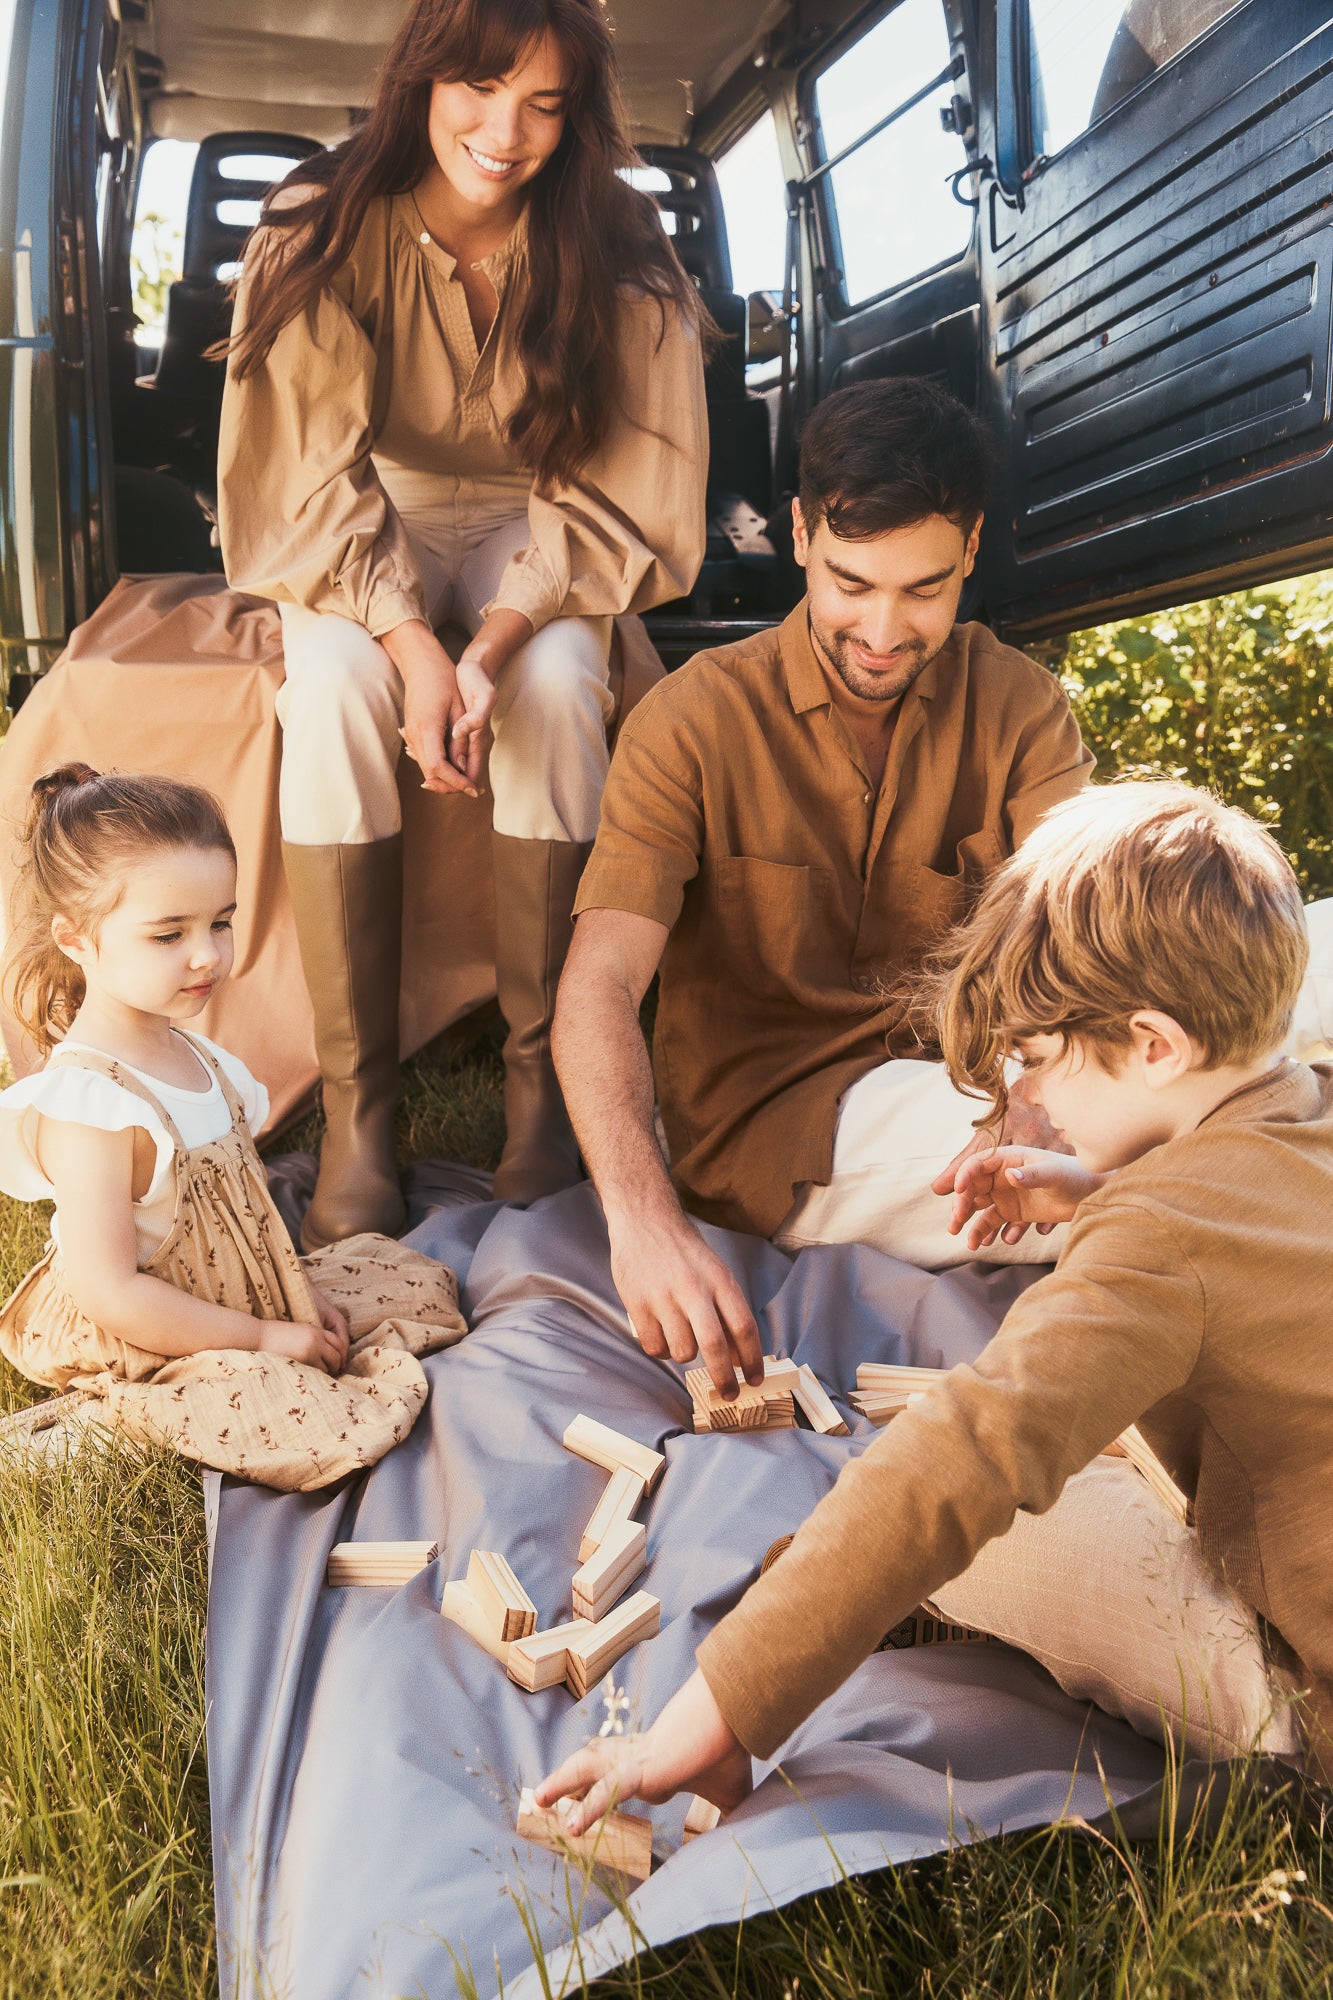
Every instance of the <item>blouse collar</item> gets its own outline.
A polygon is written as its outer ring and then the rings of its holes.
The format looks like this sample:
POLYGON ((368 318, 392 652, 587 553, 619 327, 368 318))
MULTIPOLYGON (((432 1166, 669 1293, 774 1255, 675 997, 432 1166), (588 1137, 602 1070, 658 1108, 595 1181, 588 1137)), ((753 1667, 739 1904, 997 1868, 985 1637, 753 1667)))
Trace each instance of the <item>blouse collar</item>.
MULTIPOLYGON (((434 240, 425 224, 413 192, 395 197, 396 218, 403 234, 411 240, 420 255, 439 270, 446 279, 452 279, 458 267, 458 260, 434 240)), ((525 204, 510 234, 498 248, 474 265, 489 277, 498 299, 502 297, 516 259, 526 245, 528 232, 528 208, 525 204)))

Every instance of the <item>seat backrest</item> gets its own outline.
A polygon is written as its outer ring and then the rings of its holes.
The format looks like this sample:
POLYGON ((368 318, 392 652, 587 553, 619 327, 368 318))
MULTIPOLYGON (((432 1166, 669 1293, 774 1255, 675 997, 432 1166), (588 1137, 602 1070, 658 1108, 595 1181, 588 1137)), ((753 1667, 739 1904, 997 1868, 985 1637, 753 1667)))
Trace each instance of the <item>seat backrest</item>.
POLYGON ((182 277, 169 288, 163 345, 152 385, 160 392, 200 404, 221 401, 223 364, 206 358, 208 348, 229 336, 232 306, 227 290, 265 195, 297 163, 322 149, 314 142, 294 135, 253 132, 215 134, 199 143, 188 199, 182 277))
POLYGON ((708 156, 687 147, 649 144, 639 148, 644 165, 666 179, 668 186, 652 185, 647 189, 660 210, 684 268, 702 289, 731 292, 732 272, 724 211, 715 169, 708 156))

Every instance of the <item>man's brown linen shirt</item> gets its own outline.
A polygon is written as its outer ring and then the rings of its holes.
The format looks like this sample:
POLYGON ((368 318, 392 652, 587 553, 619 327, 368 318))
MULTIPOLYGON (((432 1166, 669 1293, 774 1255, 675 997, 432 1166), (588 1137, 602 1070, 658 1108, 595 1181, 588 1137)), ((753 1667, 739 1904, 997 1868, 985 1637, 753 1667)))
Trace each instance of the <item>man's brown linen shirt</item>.
POLYGON ((622 730, 607 784, 597 842, 579 891, 577 913, 603 907, 642 915, 668 927, 654 1044, 657 1087, 677 1186, 687 1206, 706 1220, 768 1236, 781 1224, 799 1184, 828 1182, 839 1096, 890 1053, 919 1053, 906 1018, 909 977, 930 947, 1051 805, 1079 790, 1093 764, 1056 677, 974 624, 961 624, 900 702, 883 779, 876 791, 858 743, 836 709, 811 641, 804 600, 778 629, 696 657, 642 700, 622 730))
POLYGON ((1193 1502, 1202 1554, 1236 1593, 1273 1623, 1297 1656, 1323 1731, 1333 1731, 1333 1276, 1327 1225, 1333 1206, 1333 1069, 1288 1063, 1227 1099, 1194 1130, 1147 1152, 1080 1205, 1055 1271, 1021 1296, 975 1364, 953 1368, 846 1466, 779 1563, 759 1578, 698 1649, 698 1660, 728 1723, 751 1753, 766 1759, 915 1605, 965 1569, 984 1542, 1008 1529, 1018 1508, 1045 1512, 1069 1478, 1134 1421, 1193 1502))

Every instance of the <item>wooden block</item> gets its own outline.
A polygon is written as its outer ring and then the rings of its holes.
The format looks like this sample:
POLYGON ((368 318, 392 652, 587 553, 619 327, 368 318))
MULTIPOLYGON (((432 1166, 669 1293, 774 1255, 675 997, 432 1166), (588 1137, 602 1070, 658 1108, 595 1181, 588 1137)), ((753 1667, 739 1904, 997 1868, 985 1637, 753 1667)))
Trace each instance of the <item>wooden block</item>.
POLYGON ((648 1878, 651 1868, 652 1823, 648 1819, 616 1810, 606 1813, 600 1821, 580 1835, 572 1836, 565 1830, 565 1821, 574 1803, 566 1798, 552 1808, 538 1807, 531 1788, 522 1788, 516 1830, 519 1835, 586 1867, 620 1874, 640 1883, 648 1878))
POLYGON ((683 1844, 715 1829, 720 1822, 722 1815, 719 1807, 696 1795, 692 1800, 684 1822, 683 1835, 683 1844))
POLYGON ((791 1391, 780 1386, 759 1388, 742 1383, 733 1399, 728 1399, 712 1383, 704 1369, 689 1371, 686 1378, 694 1406, 694 1427, 697 1432, 777 1429, 795 1427, 794 1399, 791 1391))
POLYGON ((532 1634, 536 1626, 536 1609, 505 1558, 493 1552, 473 1550, 470 1556, 466 1581, 471 1594, 484 1615, 490 1619, 497 1636, 504 1643, 532 1634))
POLYGON ((857 1387, 861 1390, 881 1390, 900 1389, 923 1390, 940 1380, 951 1371, 941 1368, 912 1366, 900 1364, 862 1363, 857 1366, 857 1387))
POLYGON ((665 1456, 584 1415, 579 1415, 568 1426, 563 1437, 564 1448, 612 1473, 624 1466, 641 1475, 647 1491, 651 1491, 666 1465, 665 1456))
POLYGON ((584 1563, 595 1553, 611 1528, 631 1518, 645 1495, 646 1487, 643 1477, 628 1467, 622 1466, 614 1472, 583 1534, 579 1549, 579 1562, 584 1563))
POLYGON ((1190 1502, 1135 1426, 1131 1426, 1115 1441, 1119 1449, 1118 1454, 1128 1460, 1170 1512, 1183 1524, 1189 1524, 1190 1502))
MULTIPOLYGON (((751 1385, 745 1381, 743 1369, 736 1367, 735 1377, 740 1395, 758 1396, 765 1400, 780 1400, 783 1395, 794 1393, 799 1373, 795 1363, 789 1360, 764 1357, 765 1378, 761 1385, 751 1385)), ((699 1367, 686 1371, 686 1385, 696 1405, 703 1404, 710 1408, 727 1404, 728 1400, 713 1382, 706 1368, 699 1367)))
POLYGON ((849 1397, 852 1406, 871 1423, 878 1426, 884 1426, 923 1392, 905 1390, 875 1392, 865 1391, 852 1391, 849 1397))
POLYGON ((494 1619, 478 1605, 466 1582, 457 1579, 446 1584, 442 1596, 441 1615, 460 1626, 476 1643, 507 1667, 509 1643, 499 1638, 494 1619))
POLYGON ((660 1601, 645 1591, 639 1591, 594 1624, 587 1636, 569 1643, 567 1678, 571 1691, 580 1698, 635 1644, 658 1633, 660 1626, 660 1601))
POLYGON ((507 1649, 506 1669, 510 1679, 527 1691, 536 1692, 564 1681, 567 1670, 567 1649, 572 1639, 583 1637, 593 1630, 588 1620, 576 1619, 560 1626, 514 1641, 507 1649))
POLYGON ((574 1574, 572 1587, 574 1611, 577 1617, 598 1622, 644 1568, 646 1561, 646 1530, 642 1523, 627 1521, 618 1524, 605 1536, 596 1553, 574 1574))
POLYGON ((796 1402, 816 1432, 825 1435, 848 1435, 848 1427, 810 1365, 802 1365, 797 1372, 797 1378, 792 1391, 796 1402))
POLYGON ((434 1542, 356 1542, 335 1544, 329 1553, 326 1577, 330 1587, 381 1587, 396 1588, 410 1580, 436 1558, 439 1550, 434 1542))

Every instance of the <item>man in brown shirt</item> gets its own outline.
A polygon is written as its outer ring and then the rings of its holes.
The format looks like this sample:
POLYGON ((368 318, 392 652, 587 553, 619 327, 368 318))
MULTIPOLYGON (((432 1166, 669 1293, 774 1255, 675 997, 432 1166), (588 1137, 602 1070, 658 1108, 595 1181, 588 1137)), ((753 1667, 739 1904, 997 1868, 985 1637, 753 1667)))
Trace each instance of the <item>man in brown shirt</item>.
MULTIPOLYGON (((1044 1516, 1070 1478, 1135 1422, 1193 1505, 1200 1554, 1255 1631, 1256 1613, 1276 1631, 1271 1649, 1309 1696, 1307 1753, 1328 1778, 1333 1701, 1333 1278, 1326 1221, 1333 1201, 1333 1074, 1281 1056, 1308 955, 1299 887, 1276 842, 1242 813, 1174 784, 1134 784, 1091 793, 1058 809, 989 891, 963 938, 940 1022, 945 1053, 958 1079, 1003 1097, 1003 1059, 1015 1051, 1074 1158, 1013 1148, 961 1168, 958 1183, 981 1228, 1075 1216, 1056 1270, 1020 1297, 974 1365, 957 1367, 904 1410, 842 1474, 781 1557, 698 1647, 699 1669, 637 1745, 573 1759, 538 1792, 585 1791, 594 1817, 611 1781, 650 1800, 688 1786, 728 1807, 749 1789, 749 1755, 768 1758, 913 1606, 938 1592, 1022 1511, 1044 1516)), ((1113 1601, 1143 1607, 1135 1644, 1114 1621, 1101 1634, 1109 1674, 1123 1682, 1144 1673, 1146 1653, 1163 1676, 1196 1608, 1140 1549, 1093 1551, 1118 1569, 1113 1601)))
POLYGON ((643 700, 621 735, 576 907, 576 936, 560 992, 553 1049, 567 1104, 607 1216, 614 1278, 645 1350, 687 1361, 700 1351, 720 1387, 758 1363, 757 1331, 738 1286, 685 1215, 767 1236, 780 1228, 799 1190, 830 1181, 840 1100, 887 1057, 922 1053, 912 1018, 912 983, 925 954, 1051 805, 1081 788, 1091 765, 1058 680, 975 624, 954 624, 963 584, 975 561, 988 467, 986 434, 954 398, 920 379, 865 384, 830 397, 806 423, 794 537, 809 593, 778 630, 696 658, 643 700), (661 964, 653 1059, 672 1177, 653 1134, 654 1084, 638 1022, 639 1002, 661 964))

